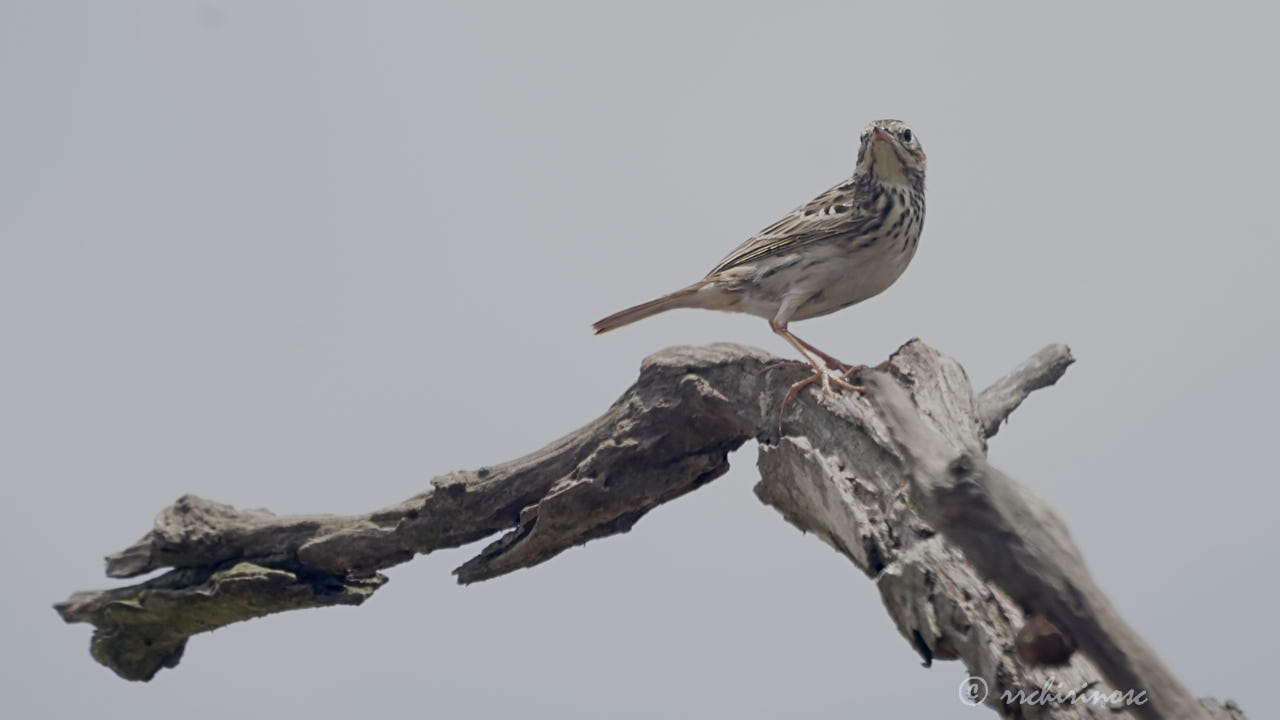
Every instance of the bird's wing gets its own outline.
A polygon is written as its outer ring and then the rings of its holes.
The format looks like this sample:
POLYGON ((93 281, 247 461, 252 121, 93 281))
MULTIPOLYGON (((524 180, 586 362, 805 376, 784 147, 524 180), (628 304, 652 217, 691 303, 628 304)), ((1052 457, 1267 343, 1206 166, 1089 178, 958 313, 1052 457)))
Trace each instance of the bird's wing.
POLYGON ((809 202, 797 208, 780 220, 751 237, 727 256, 708 273, 708 277, 739 266, 807 244, 834 236, 857 232, 871 220, 855 193, 855 183, 850 179, 828 190, 809 202))

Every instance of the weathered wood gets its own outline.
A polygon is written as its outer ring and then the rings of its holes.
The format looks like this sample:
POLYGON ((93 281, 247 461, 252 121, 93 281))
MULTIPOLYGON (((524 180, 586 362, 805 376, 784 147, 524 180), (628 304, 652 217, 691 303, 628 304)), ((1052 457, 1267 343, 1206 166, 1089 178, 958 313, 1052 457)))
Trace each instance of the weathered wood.
POLYGON ((996 435, 1002 422, 1034 391, 1055 384, 1074 361, 1067 346, 1060 344, 1047 346, 1025 361, 1008 374, 982 391, 978 398, 979 405, 978 412, 986 437, 996 435))
POLYGON ((960 659, 990 690, 984 702, 1011 718, 1200 717, 1244 717, 1231 705, 1195 702, 1113 611, 1091 581, 1063 525, 1042 502, 985 463, 986 440, 1031 391, 1054 383, 1073 360, 1065 346, 1049 346, 982 393, 974 393, 961 366, 916 340, 895 352, 886 372, 863 371, 869 393, 830 396, 808 390, 792 400, 780 425, 779 402, 803 370, 782 366, 762 351, 730 345, 671 348, 645 359, 639 379, 603 416, 539 451, 505 464, 437 477, 427 491, 394 506, 359 516, 280 516, 185 496, 160 514, 151 533, 106 561, 110 577, 130 577, 161 568, 175 568, 161 577, 127 588, 76 594, 56 607, 66 621, 94 623, 93 657, 125 678, 146 680, 178 661, 190 634, 289 609, 361 602, 386 581, 378 571, 424 553, 504 533, 454 572, 466 584, 534 565, 594 538, 627 531, 651 508, 698 488, 727 471, 727 455, 752 437, 760 441, 758 496, 796 526, 819 536, 875 580, 897 628, 925 660, 960 659), (1098 703, 1018 702, 1012 695, 1047 686, 1054 692, 1147 690, 1149 702, 1117 710, 1098 703), (1056 655, 1056 667, 1035 667, 1028 659, 1056 655), (1028 612, 1035 621, 1018 637, 1028 612))
MULTIPOLYGON (((1143 691, 1150 702, 1131 706, 1138 717, 1172 720, 1207 717, 1204 710, 1145 643, 1124 623, 1091 579, 1080 554, 1061 519, 1043 501, 988 464, 982 453, 928 426, 903 387, 881 376, 867 379, 873 400, 894 442, 919 515, 961 551, 982 578, 1004 591, 1023 611, 1048 620, 1088 655, 1112 689, 1143 691)), ((997 425, 987 421, 982 425, 992 432, 997 425)), ((1021 368, 1014 373, 1036 378, 1021 368)))

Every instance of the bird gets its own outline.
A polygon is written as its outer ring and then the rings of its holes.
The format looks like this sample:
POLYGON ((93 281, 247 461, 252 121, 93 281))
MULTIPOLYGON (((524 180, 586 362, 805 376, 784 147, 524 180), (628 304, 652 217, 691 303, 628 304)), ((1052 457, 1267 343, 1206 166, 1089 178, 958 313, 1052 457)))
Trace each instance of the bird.
POLYGON ((924 223, 926 157, 917 134, 903 120, 874 120, 863 128, 853 175, 744 241, 716 265, 702 280, 653 300, 617 312, 592 324, 597 335, 676 308, 699 308, 750 314, 767 319, 773 332, 783 338, 804 357, 814 374, 792 385, 782 403, 808 384, 819 381, 829 394, 833 385, 857 392, 865 389, 848 381, 863 366, 846 364, 790 332, 789 323, 833 313, 882 293, 899 278, 915 255, 924 223))

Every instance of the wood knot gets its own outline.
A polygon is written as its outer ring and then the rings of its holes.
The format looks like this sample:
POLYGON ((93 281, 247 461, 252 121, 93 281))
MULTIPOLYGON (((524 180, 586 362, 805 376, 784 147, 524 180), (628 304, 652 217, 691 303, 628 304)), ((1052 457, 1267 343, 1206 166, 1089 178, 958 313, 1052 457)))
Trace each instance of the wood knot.
POLYGON ((1042 666, 1060 666, 1066 664, 1076 649, 1074 641, 1044 617, 1039 615, 1031 615, 1015 636, 1015 646, 1020 657, 1030 664, 1042 666))

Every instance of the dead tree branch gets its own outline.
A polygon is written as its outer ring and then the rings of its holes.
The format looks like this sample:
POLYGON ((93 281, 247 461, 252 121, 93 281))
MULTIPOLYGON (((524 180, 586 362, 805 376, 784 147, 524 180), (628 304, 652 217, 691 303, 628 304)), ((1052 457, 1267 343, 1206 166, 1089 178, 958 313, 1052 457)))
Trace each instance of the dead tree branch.
POLYGON ((1147 646, 1125 625, 1093 583, 1063 524, 1042 501, 985 463, 986 440, 1032 391, 1056 383, 1073 360, 1065 345, 1048 346, 980 394, 973 391, 961 366, 918 340, 894 353, 887 372, 864 371, 868 394, 832 397, 808 392, 792 401, 780 426, 778 403, 802 371, 781 366, 762 351, 731 345, 671 348, 645 359, 638 381, 599 419, 528 456, 496 466, 440 475, 426 492, 381 510, 357 516, 278 516, 266 510, 243 510, 186 495, 158 515, 154 528, 134 545, 107 558, 107 575, 123 579, 170 567, 164 575, 126 588, 77 593, 55 607, 66 621, 94 624, 92 657, 127 679, 148 680, 160 669, 177 665, 190 635, 284 610, 360 603, 387 581, 378 571, 418 555, 503 533, 455 572, 462 584, 483 580, 543 562, 575 545, 630 529, 647 512, 724 474, 729 453, 754 437, 760 447, 758 497, 794 525, 823 539, 874 580, 898 629, 925 660, 958 659, 989 688, 983 702, 1010 718, 1244 718, 1233 704, 1194 700, 1147 646), (1094 700, 1039 702, 1013 694, 1045 690, 1094 700), (1145 703, 1113 707, 1097 698, 1144 691, 1145 703))

